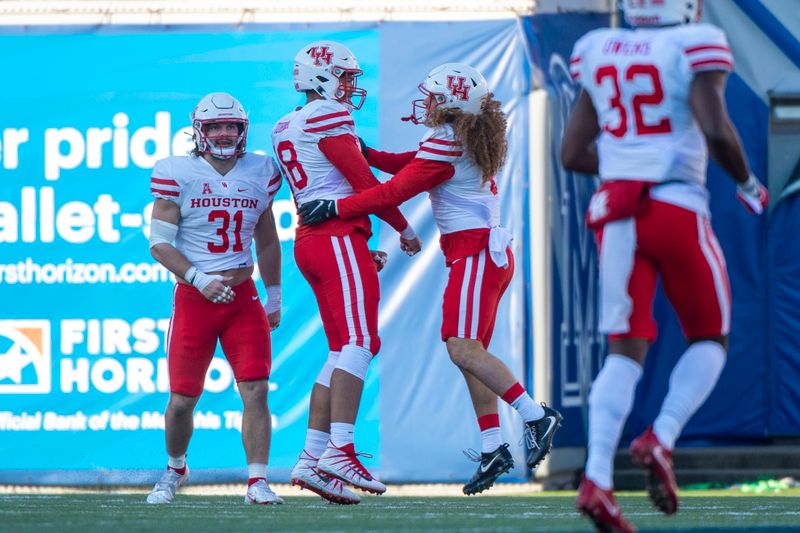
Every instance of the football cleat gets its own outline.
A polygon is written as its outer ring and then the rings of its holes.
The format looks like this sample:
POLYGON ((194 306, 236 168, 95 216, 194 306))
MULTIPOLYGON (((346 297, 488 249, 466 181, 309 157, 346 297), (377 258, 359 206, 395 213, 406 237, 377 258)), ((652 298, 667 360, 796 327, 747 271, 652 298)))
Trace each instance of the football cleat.
POLYGON ((470 459, 479 463, 477 471, 467 483, 463 486, 463 493, 467 495, 477 494, 491 488, 495 481, 503 474, 507 472, 514 467, 513 458, 508 450, 509 444, 505 443, 492 452, 478 454, 474 450, 465 451, 464 454, 470 459))
POLYGON ((358 504, 361 498, 355 493, 350 490, 338 479, 329 476, 319 471, 316 466, 318 460, 310 456, 304 452, 298 462, 293 469, 291 473, 290 483, 301 488, 310 490, 329 502, 344 505, 358 504))
POLYGON ((168 466, 162 476, 148 495, 146 499, 147 503, 154 504, 166 504, 172 502, 178 489, 188 481, 189 477, 189 469, 186 465, 183 475, 168 466))
POLYGON ((283 500, 271 490, 266 480, 262 478, 250 485, 249 485, 244 499, 244 503, 249 504, 260 504, 264 505, 283 504, 283 500))
POLYGON ((368 455, 355 452, 353 443, 340 448, 334 446, 329 442, 325 451, 319 459, 317 465, 317 469, 324 473, 368 492, 380 495, 386 491, 386 486, 378 480, 374 479, 358 459, 359 455, 369 457, 368 455))
POLYGON ((629 449, 633 462, 645 470, 646 486, 650 498, 655 507, 665 514, 670 515, 677 511, 678 507, 677 485, 672 466, 672 452, 667 449, 660 443, 651 426, 640 436, 633 441, 629 449))
POLYGON ((633 525, 623 518, 620 507, 615 498, 612 489, 606 490, 600 488, 584 476, 580 485, 576 502, 576 510, 594 522, 597 531, 607 532, 636 533, 636 529, 633 525))
POLYGON ((526 461, 529 468, 533 469, 537 467, 547 454, 551 451, 554 434, 561 425, 562 415, 557 411, 542 403, 545 414, 541 419, 525 423, 524 434, 524 438, 528 452, 526 461))

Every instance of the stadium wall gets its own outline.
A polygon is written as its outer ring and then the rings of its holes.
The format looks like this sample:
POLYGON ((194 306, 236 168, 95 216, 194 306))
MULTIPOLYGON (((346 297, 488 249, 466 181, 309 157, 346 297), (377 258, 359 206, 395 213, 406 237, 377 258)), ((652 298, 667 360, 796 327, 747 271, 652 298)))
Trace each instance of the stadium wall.
MULTIPOLYGON (((708 0, 704 3, 704 19, 727 30, 737 68, 730 78, 726 94, 730 114, 740 134, 752 169, 770 187, 771 204, 770 216, 753 218, 734 200, 734 183, 712 162, 709 166, 708 186, 711 192, 712 222, 726 256, 733 297, 731 344, 728 362, 714 393, 689 423, 678 445, 768 444, 782 438, 800 437, 800 351, 797 344, 800 261, 797 252, 796 209, 800 130, 797 119, 775 128, 776 94, 785 94, 795 106, 800 94, 800 19, 790 3, 768 0, 763 2, 708 0)), ((596 332, 596 251, 592 237, 583 227, 583 214, 595 185, 592 178, 565 171, 559 161, 560 138, 566 116, 579 91, 565 68, 574 41, 589 29, 610 24, 606 14, 573 12, 532 16, 526 23, 534 60, 548 95, 550 166, 543 175, 549 183, 552 268, 551 272, 552 400, 570 422, 556 437, 557 453, 585 446, 586 400, 590 384, 605 352, 604 340, 596 332)), ((686 346, 674 314, 659 287, 654 307, 660 335, 649 354, 644 375, 638 389, 635 409, 624 430, 624 445, 653 422, 667 389, 669 373, 686 346)), ((576 454, 564 463, 575 466, 576 454)))

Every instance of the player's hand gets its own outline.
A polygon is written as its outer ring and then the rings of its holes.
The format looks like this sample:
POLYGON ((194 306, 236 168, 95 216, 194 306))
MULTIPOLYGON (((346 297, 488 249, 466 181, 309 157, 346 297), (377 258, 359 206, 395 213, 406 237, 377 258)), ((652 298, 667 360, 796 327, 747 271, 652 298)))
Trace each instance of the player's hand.
POLYGON ((281 312, 279 308, 278 310, 267 314, 268 321, 270 326, 270 330, 276 330, 280 326, 281 318, 281 312))
POLYGON ((422 243, 418 236, 416 236, 411 239, 406 239, 401 236, 399 240, 400 240, 400 247, 403 252, 410 256, 414 255, 421 251, 422 247, 422 243))
POLYGON ((751 174, 746 182, 742 183, 737 186, 737 198, 751 214, 758 215, 762 214, 766 208, 768 203, 768 191, 753 174, 751 174))
POLYGON ((388 256, 385 252, 378 250, 370 250, 370 254, 378 272, 380 272, 384 267, 388 260, 388 256))
POLYGON ((312 225, 319 224, 337 216, 336 200, 322 200, 313 200, 299 206, 298 211, 300 218, 301 224, 306 225, 312 225))
POLYGON ((231 277, 224 277, 220 275, 211 275, 212 280, 208 284, 201 292, 206 298, 214 303, 222 303, 226 304, 232 302, 235 297, 235 292, 230 287, 224 284, 234 279, 231 277))

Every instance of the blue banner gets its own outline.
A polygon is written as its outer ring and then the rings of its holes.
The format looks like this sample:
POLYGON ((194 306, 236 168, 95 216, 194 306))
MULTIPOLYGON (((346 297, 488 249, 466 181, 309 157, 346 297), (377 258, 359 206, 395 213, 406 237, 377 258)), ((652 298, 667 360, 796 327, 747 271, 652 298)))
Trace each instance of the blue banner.
MULTIPOLYGON (((20 73, 17 83, 0 86, 0 96, 9 103, 0 121, 0 360, 0 482, 65 483, 133 483, 150 481, 165 464, 163 414, 169 393, 164 344, 170 316, 173 279, 149 254, 147 238, 152 199, 149 192, 150 170, 157 159, 190 150, 189 114, 198 100, 211 91, 226 91, 236 96, 250 113, 248 150, 270 152, 269 133, 275 121, 302 101, 292 84, 292 59, 303 44, 322 38, 340 41, 355 52, 365 73, 358 83, 369 91, 366 103, 355 115, 358 133, 371 145, 390 150, 413 150, 425 129, 401 123, 427 70, 447 61, 464 61, 482 69, 509 116, 509 161, 498 181, 503 197, 503 221, 518 237, 515 243, 520 268, 500 308, 492 349, 521 378, 526 359, 522 238, 526 216, 519 191, 527 179, 526 98, 529 87, 525 40, 514 20, 490 22, 323 25, 256 25, 233 28, 143 27, 62 30, 8 30, 0 35, 6 71, 20 73)), ((396 234, 376 221, 373 245, 389 252, 390 262, 380 276, 383 294, 380 324, 383 348, 368 374, 355 434, 358 448, 375 456, 367 464, 386 480, 464 480, 475 469, 460 450, 479 445, 478 428, 461 375, 449 360, 440 338, 441 298, 447 274, 426 194, 402 208, 426 243, 423 253, 411 259, 400 253, 396 234)), ((303 445, 311 387, 328 353, 312 292, 294 264, 292 248, 297 215, 285 184, 274 202, 283 249, 283 321, 273 336, 273 368, 269 401, 273 419, 270 476, 285 481, 303 445)), ((218 351, 197 408, 189 458, 195 481, 243 479, 246 473, 240 430, 242 407, 230 369, 218 351)), ((522 430, 518 416, 505 406, 501 412, 505 439, 516 444, 522 430)), ((514 445, 514 453, 521 465, 523 449, 514 445)), ((516 469, 513 476, 525 479, 524 469, 516 469)))

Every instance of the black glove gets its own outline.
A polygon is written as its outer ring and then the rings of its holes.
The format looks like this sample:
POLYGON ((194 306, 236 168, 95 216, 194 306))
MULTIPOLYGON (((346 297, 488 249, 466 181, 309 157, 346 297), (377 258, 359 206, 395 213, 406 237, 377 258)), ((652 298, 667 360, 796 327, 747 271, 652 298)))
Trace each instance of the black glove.
POLYGON ((362 138, 358 137, 359 144, 361 152, 365 159, 369 158, 368 157, 368 148, 366 144, 362 138))
POLYGON ((337 216, 336 201, 320 199, 308 202, 299 206, 298 211, 302 225, 314 225, 319 224, 337 216))

